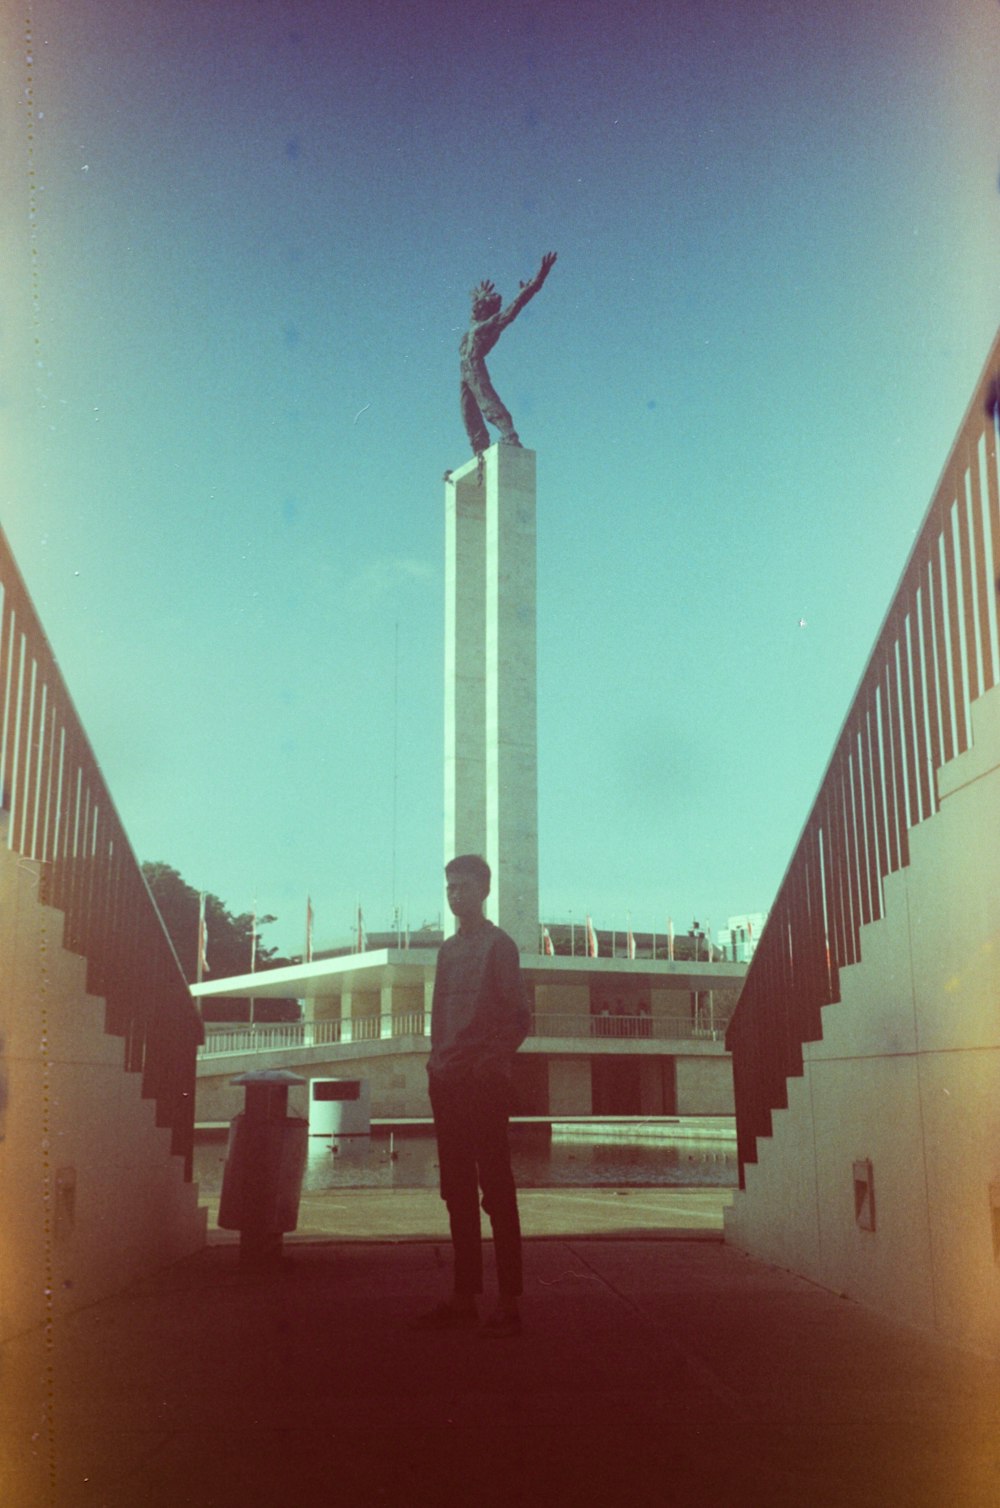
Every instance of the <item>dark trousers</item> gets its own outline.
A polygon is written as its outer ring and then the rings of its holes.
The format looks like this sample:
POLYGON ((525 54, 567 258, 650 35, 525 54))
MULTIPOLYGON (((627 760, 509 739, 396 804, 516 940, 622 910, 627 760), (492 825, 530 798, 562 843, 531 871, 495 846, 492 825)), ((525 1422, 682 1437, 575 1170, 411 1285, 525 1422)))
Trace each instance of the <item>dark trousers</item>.
POLYGON ((429 1089, 437 1137, 441 1196, 448 1208, 454 1255, 454 1288, 456 1295, 469 1296, 483 1292, 483 1273, 479 1194, 482 1189, 482 1207, 491 1219, 499 1292, 503 1297, 516 1297, 522 1293, 521 1236, 515 1184, 511 1168, 508 1132, 510 1085, 502 1076, 490 1076, 448 1081, 430 1078, 429 1089))
POLYGON ((473 368, 463 369, 460 385, 460 403, 463 420, 474 452, 478 455, 490 447, 490 437, 484 421, 488 420, 500 430, 502 439, 519 443, 511 415, 494 389, 484 366, 480 365, 478 369, 473 368))

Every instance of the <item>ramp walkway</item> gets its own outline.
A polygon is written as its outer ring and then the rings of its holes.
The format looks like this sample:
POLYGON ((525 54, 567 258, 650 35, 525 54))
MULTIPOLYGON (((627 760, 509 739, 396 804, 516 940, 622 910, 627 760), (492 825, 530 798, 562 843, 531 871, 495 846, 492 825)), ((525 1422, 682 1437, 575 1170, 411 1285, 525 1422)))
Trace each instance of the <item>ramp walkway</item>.
POLYGON ((595 1238, 591 1205, 578 1204, 575 1231, 564 1209, 549 1228, 529 1200, 523 1336, 488 1342, 469 1332, 429 1336, 409 1329, 409 1319, 448 1290, 449 1254, 435 1195, 420 1191, 362 1191, 382 1198, 358 1202, 368 1234, 288 1242, 282 1270, 256 1274, 241 1267, 235 1245, 221 1240, 124 1293, 8 1342, 2 1352, 4 1395, 0 1476, 9 1508, 375 1508, 558 1508, 680 1505, 691 1508, 990 1508, 1000 1499, 1000 1372, 995 1363, 899 1325, 777 1269, 752 1260, 721 1242, 718 1208, 703 1227, 595 1238), (398 1214, 408 1206, 423 1239, 406 1238, 398 1214), (434 1217, 442 1237, 427 1238, 423 1225, 434 1217))

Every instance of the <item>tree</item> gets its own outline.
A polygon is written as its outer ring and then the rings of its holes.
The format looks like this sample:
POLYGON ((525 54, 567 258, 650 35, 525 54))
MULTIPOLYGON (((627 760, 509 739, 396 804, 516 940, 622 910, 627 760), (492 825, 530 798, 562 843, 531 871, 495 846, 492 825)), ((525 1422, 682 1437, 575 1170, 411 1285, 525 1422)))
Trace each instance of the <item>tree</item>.
MULTIPOLYGON (((257 968, 273 968, 289 964, 291 960, 278 955, 277 949, 263 944, 251 913, 234 915, 216 895, 206 892, 205 908, 208 970, 206 978, 215 979, 250 973, 252 961, 257 968)), ((188 983, 197 979, 200 893, 186 882, 175 868, 162 862, 144 862, 141 868, 188 983)), ((250 1002, 248 998, 201 1002, 205 1020, 249 1020, 250 1002)), ((262 1021, 297 1020, 300 1012, 295 999, 261 1000, 255 1002, 254 1019, 262 1021)), ((270 914, 255 918, 257 927, 268 925, 277 919, 270 914)))

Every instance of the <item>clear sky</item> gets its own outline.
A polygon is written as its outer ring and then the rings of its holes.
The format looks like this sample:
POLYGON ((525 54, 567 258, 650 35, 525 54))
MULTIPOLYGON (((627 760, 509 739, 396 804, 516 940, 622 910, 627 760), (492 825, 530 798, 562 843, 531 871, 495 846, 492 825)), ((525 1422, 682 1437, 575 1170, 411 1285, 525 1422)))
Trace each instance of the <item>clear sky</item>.
POLYGON ((659 930, 770 906, 866 659, 1000 319, 1000 7, 995 0, 535 0, 3 0, 0 184, 0 515, 139 858, 163 860, 237 910, 277 913, 266 942, 299 953, 310 893, 318 948, 345 939, 359 898, 371 930, 389 926, 395 903, 419 926, 443 905, 443 474, 469 455, 457 404, 457 348, 474 282, 489 276, 509 298, 551 247, 560 257, 548 284, 491 356, 492 377, 538 462, 540 880, 544 917, 659 930))

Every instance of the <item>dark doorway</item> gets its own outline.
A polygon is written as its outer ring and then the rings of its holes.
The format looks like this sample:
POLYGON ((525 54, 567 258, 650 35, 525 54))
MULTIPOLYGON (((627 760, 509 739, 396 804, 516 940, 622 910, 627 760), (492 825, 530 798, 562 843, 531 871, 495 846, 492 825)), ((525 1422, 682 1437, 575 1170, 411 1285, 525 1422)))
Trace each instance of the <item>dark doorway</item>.
POLYGON ((677 1090, 676 1057, 665 1057, 660 1060, 662 1079, 662 1114, 669 1116, 677 1116, 677 1090))
POLYGON ((591 1058, 592 1070, 592 1102, 594 1115, 641 1115, 640 1059, 634 1056, 610 1055, 591 1058))
POLYGON ((548 1079, 548 1062, 544 1055, 522 1053, 514 1058, 512 1078, 512 1114, 516 1116, 537 1115, 543 1116, 549 1114, 548 1079))

